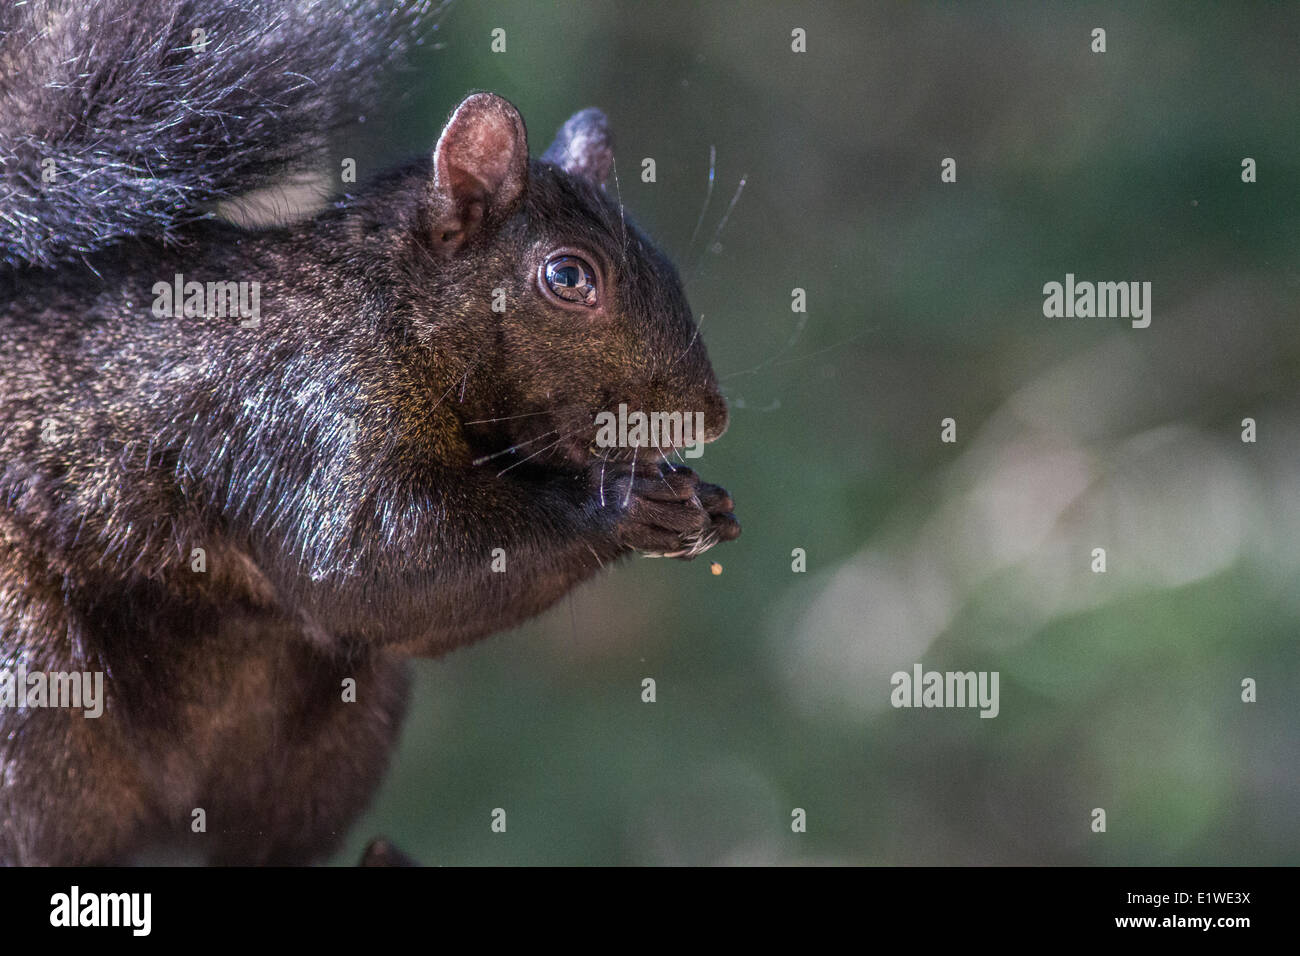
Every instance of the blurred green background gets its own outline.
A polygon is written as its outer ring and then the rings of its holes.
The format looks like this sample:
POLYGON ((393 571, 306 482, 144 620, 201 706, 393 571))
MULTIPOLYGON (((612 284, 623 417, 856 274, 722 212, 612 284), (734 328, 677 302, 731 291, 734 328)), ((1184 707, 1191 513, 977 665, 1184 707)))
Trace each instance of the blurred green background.
POLYGON ((521 107, 537 155, 570 112, 598 104, 614 125, 621 195, 630 212, 679 263, 733 411, 730 432, 693 465, 734 494, 745 535, 692 563, 631 559, 522 629, 415 667, 417 691, 389 777, 334 862, 351 864, 377 833, 428 864, 1004 864, 1300 864, 1300 714, 1296 636, 1300 621, 1300 201, 1300 4, 641 3, 458 3, 353 145, 375 163, 431 149, 446 114, 469 89, 496 90, 521 107), (891 708, 890 675, 919 661, 929 670, 999 670, 1001 714, 891 708), (1154 320, 1142 331, 1119 319, 1045 319, 1042 286, 1070 272, 1080 279, 1151 281, 1154 320), (695 243, 691 240, 705 200, 710 147, 716 147, 716 187, 695 243), (748 182, 720 236, 713 235, 742 175, 748 182), (957 159, 957 183, 940 183, 942 158, 957 159), (940 420, 956 419, 958 442, 940 443, 940 420), (1258 183, 1241 182, 1242 158, 1257 160, 1258 183), (807 549, 807 573, 791 572, 791 549, 807 549), (807 315, 790 311, 794 287, 807 290, 807 315), (1258 442, 1241 442, 1242 418, 1258 421, 1258 442), (1090 572, 1094 547, 1107 549, 1107 573, 1090 572), (642 158, 656 159, 657 183, 640 181, 642 158), (1106 29, 1107 52, 1090 52, 1092 28, 1106 29), (794 807, 807 810, 807 833, 790 832, 794 807), (1107 810, 1107 833, 1090 832, 1094 807, 1107 810), (505 835, 488 827, 495 807, 508 811, 505 835), (657 703, 641 702, 642 678, 657 681, 657 703), (1245 677, 1258 681, 1258 703, 1241 702, 1245 677), (791 52, 793 28, 807 30, 807 53, 791 52), (507 52, 489 51, 496 27, 506 30, 507 52))

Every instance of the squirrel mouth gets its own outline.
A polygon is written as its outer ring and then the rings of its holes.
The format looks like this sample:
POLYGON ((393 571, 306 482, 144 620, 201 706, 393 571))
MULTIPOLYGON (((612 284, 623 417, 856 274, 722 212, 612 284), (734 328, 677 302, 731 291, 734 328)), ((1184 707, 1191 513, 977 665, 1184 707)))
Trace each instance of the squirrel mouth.
POLYGON ((629 449, 613 447, 603 447, 598 445, 594 438, 577 437, 564 443, 562 454, 565 459, 581 470, 595 463, 600 462, 611 464, 632 462, 636 449, 629 449))
POLYGON ((638 460, 649 462, 661 460, 667 461, 669 453, 673 451, 675 446, 657 447, 640 446, 624 447, 602 447, 593 442, 585 449, 585 463, 598 462, 613 464, 635 465, 638 460))
POLYGON ((599 443, 594 434, 580 435, 569 437, 558 443, 553 450, 551 460, 557 463, 569 464, 580 471, 596 463, 632 465, 640 461, 666 461, 682 447, 671 440, 661 444, 618 445, 612 446, 599 443))

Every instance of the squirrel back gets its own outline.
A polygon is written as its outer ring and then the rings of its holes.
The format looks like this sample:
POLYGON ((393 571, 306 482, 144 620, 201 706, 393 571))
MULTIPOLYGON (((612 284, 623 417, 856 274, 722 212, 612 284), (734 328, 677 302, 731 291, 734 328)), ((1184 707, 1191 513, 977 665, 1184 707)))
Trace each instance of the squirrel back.
POLYGON ((281 4, 42 0, 0 12, 0 154, 5 162, 0 190, 0 339, 11 358, 0 370, 0 863, 105 863, 169 855, 218 862, 306 862, 330 851, 376 788, 405 707, 404 658, 434 655, 528 620, 616 559, 636 552, 689 559, 740 534, 729 495, 684 464, 727 428, 727 411, 675 268, 605 191, 614 153, 603 113, 576 112, 540 159, 531 159, 523 117, 501 96, 475 92, 455 108, 430 155, 372 179, 314 219, 255 232, 208 220, 207 204, 262 184, 321 148, 321 117, 333 117, 374 64, 389 62, 428 4, 399 4, 395 14, 363 4, 281 4), (57 675, 102 675, 102 712, 92 717, 47 696, 17 704, 16 670, 52 688, 57 675), (191 49, 195 28, 207 29, 207 51, 191 49), (54 181, 36 174, 53 157, 54 181))

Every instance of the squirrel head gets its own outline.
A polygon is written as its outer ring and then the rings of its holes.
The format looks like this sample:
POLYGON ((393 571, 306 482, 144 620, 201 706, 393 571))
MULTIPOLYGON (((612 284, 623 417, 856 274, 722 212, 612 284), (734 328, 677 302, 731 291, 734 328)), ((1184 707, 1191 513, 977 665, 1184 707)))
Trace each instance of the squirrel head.
POLYGON ((514 106, 495 94, 477 93, 464 100, 446 124, 435 150, 420 223, 427 249, 440 260, 463 339, 452 338, 456 352, 473 357, 457 407, 473 443, 491 452, 520 443, 517 460, 535 454, 534 464, 583 467, 596 458, 658 457, 682 441, 666 427, 654 432, 643 448, 618 448, 600 440, 600 423, 619 413, 682 417, 687 430, 702 423, 703 433, 686 431, 690 445, 715 440, 727 427, 728 412, 675 267, 626 216, 623 206, 605 191, 615 163, 605 115, 592 108, 568 119, 540 160, 530 160, 525 124, 514 106))

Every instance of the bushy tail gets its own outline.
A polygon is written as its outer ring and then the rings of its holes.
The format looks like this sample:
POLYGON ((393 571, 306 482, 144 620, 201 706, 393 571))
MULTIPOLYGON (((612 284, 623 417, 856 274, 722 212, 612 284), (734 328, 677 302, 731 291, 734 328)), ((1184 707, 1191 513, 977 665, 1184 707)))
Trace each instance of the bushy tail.
POLYGON ((345 110, 373 91, 378 77, 441 8, 434 0, 35 0, 0 0, 0 260, 10 265, 46 265, 84 254, 131 235, 167 238, 202 214, 206 204, 267 184, 276 175, 313 157, 345 110))

